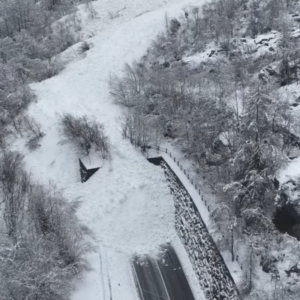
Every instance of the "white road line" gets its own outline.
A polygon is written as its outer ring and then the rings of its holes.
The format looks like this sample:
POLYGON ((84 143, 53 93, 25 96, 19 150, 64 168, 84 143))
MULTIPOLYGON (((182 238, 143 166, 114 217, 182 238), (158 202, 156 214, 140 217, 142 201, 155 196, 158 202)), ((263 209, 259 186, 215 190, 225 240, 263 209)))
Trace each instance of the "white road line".
POLYGON ((170 297, 166 286, 162 275, 158 264, 156 260, 155 261, 156 265, 158 269, 160 275, 165 289, 168 300, 170 300, 170 297))
POLYGON ((138 285, 140 292, 142 300, 145 300, 144 297, 142 289, 140 285, 139 279, 136 272, 134 265, 135 264, 132 264, 132 268, 133 270, 134 276, 136 279, 136 281, 138 285))

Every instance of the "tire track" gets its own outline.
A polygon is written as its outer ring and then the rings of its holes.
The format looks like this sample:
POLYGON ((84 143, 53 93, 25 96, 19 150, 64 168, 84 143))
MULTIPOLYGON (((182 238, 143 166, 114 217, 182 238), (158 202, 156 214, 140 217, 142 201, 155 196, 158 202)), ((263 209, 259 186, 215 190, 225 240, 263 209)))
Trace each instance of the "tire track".
POLYGON ((102 287, 102 292, 103 300, 107 299, 106 298, 105 288, 104 277, 105 276, 103 272, 103 266, 102 257, 101 253, 100 246, 98 246, 98 250, 100 263, 100 272, 102 287))
POLYGON ((132 262, 132 266, 134 271, 136 284, 138 288, 141 300, 194 300, 194 297, 175 251, 170 245, 162 246, 162 254, 157 258, 153 258, 148 255, 141 257, 135 257, 132 262))

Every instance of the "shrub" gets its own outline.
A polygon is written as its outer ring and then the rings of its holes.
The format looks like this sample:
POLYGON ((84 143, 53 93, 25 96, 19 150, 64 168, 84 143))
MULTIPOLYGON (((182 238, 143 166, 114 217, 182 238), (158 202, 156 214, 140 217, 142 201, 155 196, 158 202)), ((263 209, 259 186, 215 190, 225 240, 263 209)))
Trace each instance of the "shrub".
POLYGON ((44 135, 43 131, 41 129, 41 125, 33 118, 26 116, 23 119, 23 125, 25 130, 29 135, 30 139, 36 138, 34 139, 41 139, 44 135))
POLYGON ((48 61, 44 61, 41 63, 33 70, 35 73, 34 75, 36 80, 40 82, 47 79, 51 78, 59 74, 64 68, 64 64, 60 61, 53 59, 49 59, 48 61))
POLYGON ((92 149, 101 153, 101 155, 104 159, 109 158, 110 154, 110 147, 108 139, 104 132, 104 125, 90 119, 85 115, 81 117, 77 117, 67 113, 60 116, 60 121, 63 133, 67 141, 72 142, 83 155, 89 155, 92 149))
POLYGON ((41 125, 37 122, 36 122, 34 118, 22 114, 13 119, 13 127, 15 131, 15 133, 20 135, 21 137, 25 137, 27 138, 27 142, 26 146, 31 150, 35 150, 39 146, 39 142, 44 136, 45 135, 41 128, 41 125))
POLYGON ((27 108, 30 103, 36 98, 29 87, 24 86, 17 89, 6 97, 3 102, 0 103, 0 109, 4 111, 7 116, 8 117, 12 119, 15 117, 27 108))
POLYGON ((90 249, 90 244, 84 242, 84 237, 86 233, 90 233, 88 229, 80 224, 76 212, 80 204, 79 200, 71 202, 64 198, 60 191, 57 190, 54 186, 46 187, 34 184, 28 196, 29 200, 29 209, 30 217, 33 223, 36 235, 43 236, 43 238, 57 246, 59 254, 60 264, 64 267, 68 267, 72 266, 74 272, 79 273, 88 267, 82 256, 83 253, 90 249))
POLYGON ((13 186, 16 182, 18 177, 18 175, 22 167, 22 160, 23 158, 21 154, 17 152, 8 151, 4 151, 1 153, 0 160, 0 190, 6 191, 5 190, 11 191, 13 186))

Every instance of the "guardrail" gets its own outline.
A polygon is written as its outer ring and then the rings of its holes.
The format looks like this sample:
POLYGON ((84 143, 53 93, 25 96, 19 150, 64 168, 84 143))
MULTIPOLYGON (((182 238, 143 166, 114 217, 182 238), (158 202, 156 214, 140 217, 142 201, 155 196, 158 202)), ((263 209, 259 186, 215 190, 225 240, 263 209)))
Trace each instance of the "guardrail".
POLYGON ((158 152, 162 152, 168 154, 169 156, 177 165, 186 176, 189 181, 194 187, 197 191, 201 199, 205 205, 208 211, 210 212, 211 208, 208 204, 202 193, 201 194, 200 186, 196 184, 196 183, 192 178, 188 172, 183 166, 177 158, 173 155, 171 151, 166 148, 161 147, 159 146, 149 145, 148 148, 148 150, 150 146, 150 149, 154 149, 158 152))

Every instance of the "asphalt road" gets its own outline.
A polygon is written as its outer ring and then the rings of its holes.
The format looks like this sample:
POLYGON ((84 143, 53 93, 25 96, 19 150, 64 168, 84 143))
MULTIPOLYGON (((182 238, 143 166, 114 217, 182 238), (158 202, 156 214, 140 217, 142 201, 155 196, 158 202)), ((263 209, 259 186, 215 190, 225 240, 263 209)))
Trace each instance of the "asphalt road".
POLYGON ((135 257, 133 260, 133 268, 136 284, 141 300, 194 300, 194 298, 187 280, 175 251, 170 245, 161 247, 161 253, 157 259, 148 255, 140 257, 135 257))

